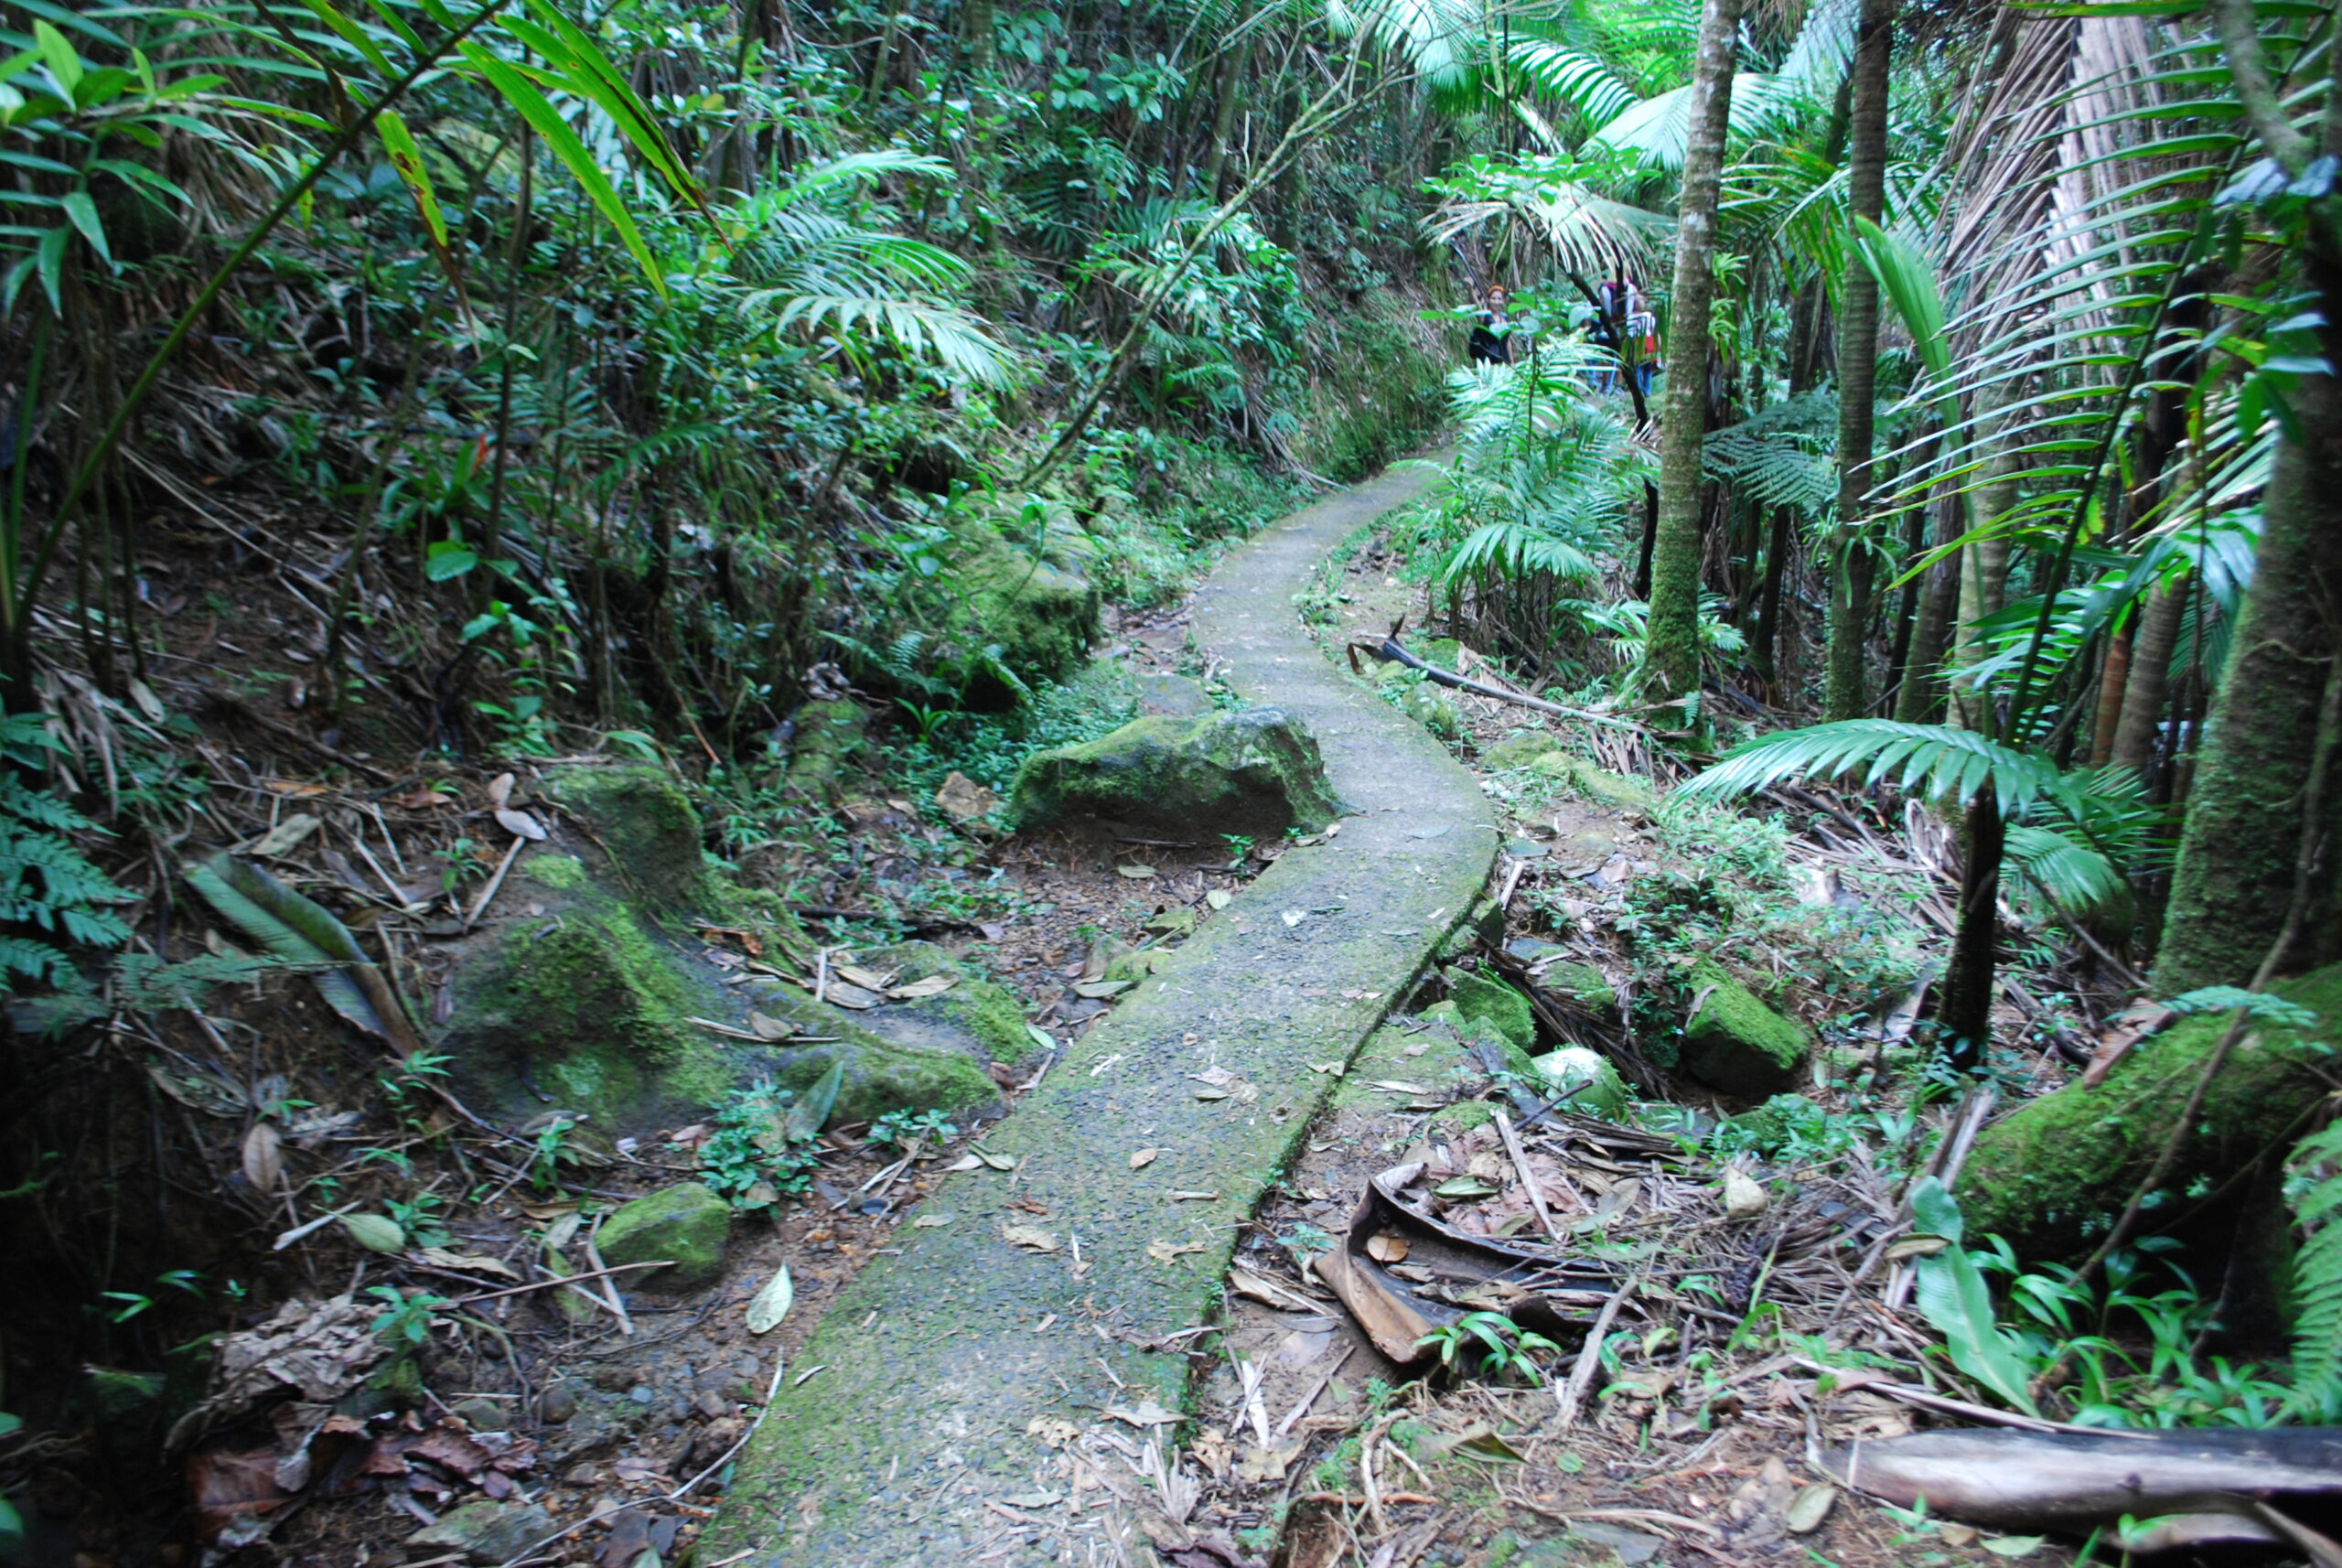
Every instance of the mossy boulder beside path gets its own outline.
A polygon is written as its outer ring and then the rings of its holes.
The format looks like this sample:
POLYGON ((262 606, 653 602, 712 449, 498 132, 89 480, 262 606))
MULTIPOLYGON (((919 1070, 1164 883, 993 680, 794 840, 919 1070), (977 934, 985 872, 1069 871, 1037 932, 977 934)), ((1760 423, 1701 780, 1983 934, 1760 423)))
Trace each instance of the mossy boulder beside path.
POLYGON ((1035 753, 1019 768, 1013 789, 1013 809, 1019 825, 1028 828, 1073 817, 1196 839, 1219 832, 1267 835, 1293 827, 1321 829, 1341 811, 1327 784, 1317 744, 1301 720, 1279 708, 1260 706, 1190 718, 1155 715, 1141 718, 1092 741, 1035 753))
POLYGON ((707 1187, 696 1182, 682 1182, 622 1205, 603 1222, 596 1237, 598 1251, 609 1267, 664 1262, 666 1267, 640 1270, 626 1280, 628 1289, 691 1290, 708 1283, 721 1275, 731 1216, 730 1205, 707 1187))
MULTIPOLYGON (((538 791, 552 811, 551 838, 526 850, 480 925, 442 950, 453 954, 434 1046, 449 1055, 459 1084, 482 1110, 523 1118, 555 1109, 584 1114, 605 1134, 641 1133, 694 1119, 735 1088, 759 1079, 802 1090, 842 1060, 846 1069, 834 1115, 842 1123, 869 1120, 898 1107, 983 1112, 1000 1099, 985 1065, 1028 1050, 1015 1002, 971 975, 941 996, 853 1014, 815 1001, 787 980, 743 968, 700 933, 711 927, 754 940, 768 967, 810 973, 814 943, 778 897, 719 875, 703 852, 700 816, 670 778, 654 767, 564 767, 550 770, 538 791), (751 1012, 787 1027, 787 1038, 757 1039, 751 1012)), ((951 961, 935 949, 923 973, 951 961)))
POLYGON ((1682 1066, 1700 1080, 1726 1093, 1758 1100, 1790 1087, 1806 1059, 1813 1040, 1803 1026, 1778 1013, 1712 959, 1703 958, 1692 967, 1687 978, 1697 1003, 1685 1025, 1682 1066))
MULTIPOLYGON (((2028 1258, 2068 1257, 2094 1245, 2154 1169, 2230 1018, 2225 1013, 2189 1017, 2133 1047, 2095 1088, 2074 1083, 2017 1109, 1984 1129, 1955 1185, 1970 1235, 2002 1235, 2028 1258)), ((2271 987, 2277 995, 2315 1012, 2318 1023, 2303 1030, 2263 1019, 2250 1024, 2203 1098, 2200 1112, 2179 1139, 2173 1163, 2144 1213, 2147 1230, 2186 1217, 2262 1159, 2306 1132, 2312 1112, 2327 1095, 2334 1048, 2342 1045, 2342 964, 2271 987)))

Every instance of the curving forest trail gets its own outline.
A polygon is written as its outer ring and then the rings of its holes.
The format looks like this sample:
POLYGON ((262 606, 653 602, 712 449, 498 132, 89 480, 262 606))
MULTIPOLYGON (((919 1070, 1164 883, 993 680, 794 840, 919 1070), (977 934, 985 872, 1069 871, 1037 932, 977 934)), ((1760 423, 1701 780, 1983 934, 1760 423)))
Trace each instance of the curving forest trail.
POLYGON ((1338 671, 1306 633, 1293 603, 1329 551, 1356 529, 1417 495, 1425 478, 1409 470, 1326 498, 1230 554, 1198 595, 1194 633, 1242 697, 1296 714, 1317 736, 1331 783, 1352 811, 1327 842, 1284 854, 1062 1058, 982 1146, 1014 1169, 980 1168, 952 1176, 901 1230, 901 1253, 877 1258, 830 1307, 762 1428, 703 1553, 764 1568, 895 1568, 912 1563, 1110 1562, 1113 1510, 1080 1509, 1074 1434, 1102 1426, 1128 1440, 1165 1435, 1187 1398, 1187 1330, 1211 1320, 1236 1231, 1290 1160, 1334 1080, 1326 1065, 1348 1060, 1482 893, 1499 845, 1497 824, 1472 776, 1419 726, 1338 671))

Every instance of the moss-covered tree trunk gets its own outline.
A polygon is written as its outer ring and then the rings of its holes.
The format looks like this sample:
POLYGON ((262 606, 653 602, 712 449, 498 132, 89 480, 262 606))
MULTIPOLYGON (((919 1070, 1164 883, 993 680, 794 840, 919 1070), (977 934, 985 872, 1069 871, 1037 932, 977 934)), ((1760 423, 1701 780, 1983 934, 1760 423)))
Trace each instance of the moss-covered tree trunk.
MULTIPOLYGON (((2342 707, 2342 385, 2331 370, 2302 377, 2262 501, 2262 536, 2225 676, 2212 702, 2201 760, 2196 769, 2154 979, 2167 993, 2246 981, 2272 958, 2276 973, 2294 972, 2332 954, 2342 939, 2336 928, 2336 858, 2342 846, 2342 789, 2333 784, 2337 707, 2342 707)), ((2326 192, 2307 201, 2290 253, 2322 306, 2321 343, 2329 367, 2342 362, 2342 200, 2331 194, 2330 166, 2342 153, 2342 51, 2333 51, 2323 117, 2314 138, 2294 124, 2267 69, 2251 0, 2216 0, 2211 14, 2244 115, 2272 161, 2300 181, 2325 166, 2326 192)))
POLYGON ((2228 669, 2213 702, 2203 754, 2195 775, 2154 979, 2165 993, 2247 982, 2284 929, 2308 848, 2311 906, 2277 972, 2294 972, 2332 948, 2337 816, 2331 785, 2315 800, 2316 757, 2335 743, 2330 716, 2337 681, 2337 617, 2342 617, 2342 399, 2332 376, 2304 377, 2294 403, 2302 440, 2283 442, 2262 505, 2263 529, 2254 575, 2235 634, 2228 669))
POLYGON ((1702 450, 1705 435, 1709 322, 1714 294, 1713 255, 1734 70, 1734 49, 1743 0, 1705 0, 1688 113, 1691 129, 1683 170, 1667 339, 1666 381, 1660 413, 1660 508, 1653 546, 1646 662, 1652 693, 1661 698, 1697 693, 1700 667, 1698 618, 1704 492, 1702 450))
MULTIPOLYGON (((1865 650, 1871 611, 1872 557, 1861 532, 1864 498, 1871 486, 1876 361, 1880 319, 1880 285, 1868 267, 1851 258, 1845 266, 1840 327, 1843 349, 1839 363, 1837 520, 1828 635, 1825 715, 1830 722, 1860 718, 1867 708, 1865 650)), ((1847 167, 1851 217, 1876 222, 1883 214, 1894 0, 1862 0, 1853 70, 1847 167)))

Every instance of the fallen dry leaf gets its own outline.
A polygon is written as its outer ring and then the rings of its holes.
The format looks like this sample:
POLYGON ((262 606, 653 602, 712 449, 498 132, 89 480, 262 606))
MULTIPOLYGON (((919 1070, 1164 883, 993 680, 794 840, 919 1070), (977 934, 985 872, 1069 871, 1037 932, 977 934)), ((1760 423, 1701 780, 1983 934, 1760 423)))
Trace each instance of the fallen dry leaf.
POLYGON ((1040 1253, 1051 1253, 1058 1251, 1058 1242, 1053 1234, 1040 1227, 1018 1223, 1004 1224, 1002 1230, 1003 1239, 1011 1244, 1040 1253))
POLYGON ((1146 1148, 1133 1153, 1129 1157, 1129 1168, 1134 1171, 1141 1169, 1152 1163, 1158 1157, 1160 1151, 1155 1148, 1146 1148))
POLYGON ((1155 867, 1144 865, 1128 864, 1116 866, 1118 874, 1128 878, 1143 880, 1155 878, 1157 875, 1155 867))

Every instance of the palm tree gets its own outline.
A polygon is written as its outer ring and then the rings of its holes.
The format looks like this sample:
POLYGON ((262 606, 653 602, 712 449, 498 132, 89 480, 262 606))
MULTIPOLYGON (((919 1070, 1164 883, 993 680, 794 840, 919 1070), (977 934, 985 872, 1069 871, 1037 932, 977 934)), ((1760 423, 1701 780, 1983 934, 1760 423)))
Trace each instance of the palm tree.
POLYGON ((1691 128, 1684 156, 1667 345, 1667 372, 1660 414, 1660 502, 1653 545, 1646 670, 1649 685, 1660 698, 1697 698, 1700 667, 1699 619, 1703 485, 1702 445, 1705 435, 1711 301, 1714 295, 1714 248, 1725 143, 1731 118, 1735 40, 1741 0, 1705 0, 1693 78, 1685 111, 1691 128))
MULTIPOLYGON (((1828 631, 1826 716, 1833 721, 1859 717, 1866 707, 1864 659, 1871 605, 1872 550, 1859 525, 1870 483, 1880 309, 1879 281, 1866 265, 1848 265, 1844 270, 1840 330, 1837 525, 1833 540, 1835 571, 1828 631)), ((1875 223, 1884 216, 1890 57, 1895 12, 1894 0, 1863 0, 1852 88, 1847 175, 1849 209, 1853 220, 1875 223)))

